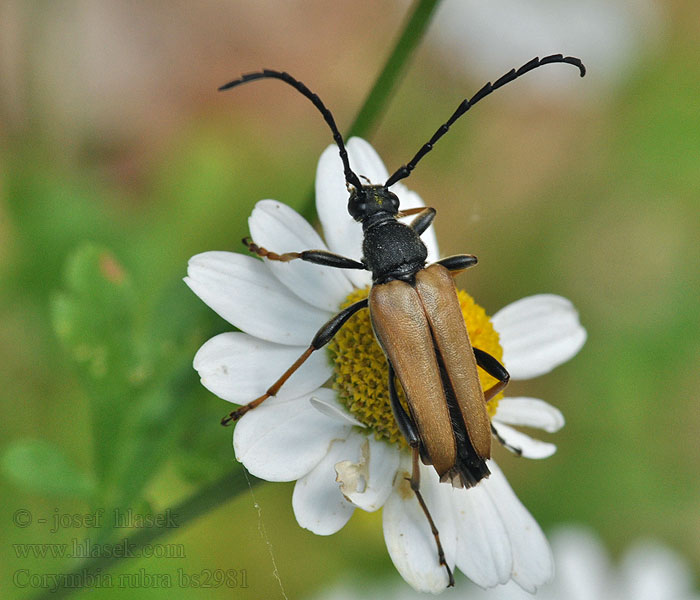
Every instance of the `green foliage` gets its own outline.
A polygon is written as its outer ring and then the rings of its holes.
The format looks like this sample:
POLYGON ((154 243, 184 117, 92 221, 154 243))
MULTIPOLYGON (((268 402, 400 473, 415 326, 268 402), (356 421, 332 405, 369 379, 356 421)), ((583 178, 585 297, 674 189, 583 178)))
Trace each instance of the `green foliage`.
MULTIPOLYGON (((51 302, 53 326, 58 337, 75 364, 81 381, 89 397, 93 429, 94 462, 98 497, 107 506, 132 506, 140 502, 145 488, 173 451, 186 423, 190 422, 193 408, 188 402, 198 384, 191 368, 191 358, 199 341, 197 317, 199 313, 188 300, 191 296, 180 282, 178 293, 170 289, 153 317, 143 311, 128 270, 107 249, 88 242, 72 253, 67 262, 63 290, 54 294, 51 302)), ((193 436, 191 442, 195 447, 197 438, 193 436)))
POLYGON ((148 378, 151 366, 145 356, 141 355, 135 330, 138 305, 131 280, 125 269, 108 250, 89 243, 76 250, 68 259, 64 280, 64 290, 53 295, 51 306, 52 322, 56 333, 68 353, 77 365, 81 379, 90 397, 92 415, 95 468, 101 491, 106 492, 110 485, 117 485, 113 480, 115 461, 122 451, 118 444, 125 428, 124 417, 133 409, 138 390, 148 378))
POLYGON ((137 360, 134 333, 137 304, 132 284, 124 268, 109 251, 92 244, 86 244, 73 253, 68 260, 65 276, 65 291, 55 294, 52 303, 52 320, 55 331, 69 353, 81 368, 87 382, 92 386, 102 387, 106 381, 111 389, 102 391, 123 394, 138 385, 145 377, 145 365, 137 360))
POLYGON ((17 440, 4 450, 1 463, 3 474, 19 486, 28 491, 44 495, 77 497, 91 501, 95 492, 95 483, 93 478, 79 469, 59 446, 43 440, 24 439, 17 440))
POLYGON ((3 291, 13 294, 28 293, 39 296, 45 303, 45 295, 56 288, 64 271, 66 256, 75 249, 76 244, 86 239, 99 239, 111 244, 117 241, 122 218, 116 215, 110 203, 110 191, 103 189, 91 189, 88 183, 77 177, 68 177, 57 169, 35 148, 18 145, 6 161, 7 174, 5 191, 7 215, 18 226, 13 230, 14 260, 8 264, 8 284, 3 291))

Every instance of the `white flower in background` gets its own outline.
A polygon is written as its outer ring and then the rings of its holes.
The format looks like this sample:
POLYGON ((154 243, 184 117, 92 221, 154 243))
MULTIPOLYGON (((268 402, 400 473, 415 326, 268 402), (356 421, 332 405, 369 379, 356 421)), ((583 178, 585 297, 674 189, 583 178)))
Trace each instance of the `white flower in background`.
POLYGON ((648 58, 651 46, 663 29, 662 4, 653 0, 587 0, 501 0, 497 2, 484 2, 480 0, 447 0, 441 4, 428 37, 433 46, 440 51, 446 64, 459 71, 484 80, 493 80, 513 67, 517 68, 532 57, 558 53, 581 57, 588 68, 587 86, 577 86, 578 75, 563 69, 545 69, 532 74, 522 85, 546 97, 567 93, 575 99, 587 94, 594 98, 602 88, 622 84, 634 64, 648 58))
MULTIPOLYGON (((619 568, 615 568, 599 539, 586 529, 575 527, 565 527, 551 535, 556 572, 555 580, 539 589, 536 596, 536 600, 700 600, 700 596, 693 591, 693 573, 684 559, 673 551, 662 545, 651 542, 639 542, 630 547, 623 556, 619 568)), ((409 591, 403 586, 386 586, 372 590, 364 589, 358 592, 357 584, 339 586, 318 596, 319 600, 356 600, 360 598, 381 598, 385 600, 418 600, 425 596, 409 591)), ((511 582, 494 590, 484 590, 464 587, 454 596, 460 600, 532 600, 532 596, 511 582)))
MULTIPOLYGON (((693 576, 688 566, 680 556, 663 545, 649 541, 635 543, 623 555, 619 568, 614 568, 606 551, 599 539, 586 529, 569 527, 558 531, 552 536, 552 542, 557 572, 555 580, 538 592, 538 600, 700 600, 700 595, 693 593, 693 576)), ((507 594, 504 589, 502 600, 524 600, 525 596, 517 587, 510 587, 507 594)), ((497 600, 483 593, 475 596, 475 600, 497 600)))
MULTIPOLYGON (((685 561, 673 551, 657 543, 649 542, 638 542, 629 548, 623 556, 619 568, 614 568, 608 554, 598 538, 586 529, 569 527, 560 529, 551 536, 557 574, 555 580, 538 591, 537 600, 700 600, 700 595, 694 594, 692 573, 685 561)), ((491 594, 478 589, 464 596, 464 600, 532 600, 530 596, 514 585, 507 585, 491 594)))
MULTIPOLYGON (((350 319, 327 347, 313 354, 274 397, 243 416, 233 432, 236 457, 255 476, 270 481, 296 481, 292 501, 298 524, 322 536, 336 533, 347 523, 356 507, 371 512, 383 507, 383 527, 389 555, 405 580, 419 591, 441 592, 447 585, 446 571, 438 562, 435 540, 405 477, 410 475, 410 454, 395 425, 388 400, 386 362, 372 334, 367 311, 362 310, 350 319), (334 389, 321 386, 331 379, 334 389)), ((204 386, 225 400, 241 405, 259 396, 306 350, 317 330, 343 306, 366 295, 371 281, 367 272, 341 270, 295 261, 282 264, 231 252, 205 252, 190 259, 186 283, 204 302, 243 332, 222 333, 205 342, 193 361, 204 386)), ((421 490, 439 530, 447 561, 484 588, 511 581, 531 592, 552 576, 552 561, 549 546, 537 523, 517 499, 497 465, 489 460, 490 477, 468 491, 440 483, 434 469, 421 465, 421 490)), ((576 354, 587 336, 570 301, 557 296, 543 295, 521 299, 489 317, 465 292, 458 293, 472 343, 503 361, 513 380, 540 376, 576 354)), ((336 145, 330 147, 320 157, 316 181, 317 209, 328 246, 302 217, 285 205, 268 199, 257 204, 248 223, 254 242, 278 253, 323 248, 359 260, 363 228, 346 213, 348 194, 336 145)), ((531 438, 511 427, 521 425, 555 432, 565 423, 559 410, 535 398, 501 398, 499 394, 488 405, 498 435, 531 459, 553 455, 556 446, 531 438)), ((370 144, 355 137, 346 144, 352 169, 373 182, 384 182, 389 174, 370 144)), ((422 205, 421 198, 398 183, 391 188, 400 197, 402 210, 422 205)), ((423 236, 432 262, 440 256, 432 227, 423 236)), ((482 384, 492 380, 484 372, 482 384)))

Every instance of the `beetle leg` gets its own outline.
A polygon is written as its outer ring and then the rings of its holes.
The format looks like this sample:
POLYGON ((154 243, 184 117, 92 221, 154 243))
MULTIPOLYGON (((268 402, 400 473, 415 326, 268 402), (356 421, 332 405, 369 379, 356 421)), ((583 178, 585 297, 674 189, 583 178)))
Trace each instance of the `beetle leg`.
POLYGON ((499 380, 499 381, 490 388, 484 391, 484 397, 487 402, 504 389, 509 381, 510 375, 500 362, 492 356, 486 352, 477 348, 473 348, 477 364, 490 375, 499 380))
MULTIPOLYGON (((410 223, 410 227, 420 236, 431 224, 436 214, 436 209, 429 207, 421 208, 416 218, 410 223)), ((406 211, 402 214, 412 214, 411 211, 417 209, 410 209, 406 211)))
POLYGON ((421 442, 415 426, 410 417, 401 404, 396 390, 394 369, 388 360, 389 374, 389 391, 392 410, 400 430, 412 449, 412 476, 406 478, 410 483, 412 489, 428 521, 437 546, 439 562, 447 570, 449 583, 448 587, 454 587, 454 578, 451 570, 447 564, 437 528, 420 491, 420 474, 419 459, 421 442))
POLYGON ((323 250, 309 250, 301 252, 291 252, 280 254, 270 251, 263 247, 258 246, 248 236, 242 240, 250 252, 274 261, 287 262, 297 259, 321 265, 338 268, 355 269, 367 269, 363 263, 323 250))
POLYGON ((237 420, 250 410, 255 408, 268 398, 275 395, 292 374, 304 363, 313 352, 321 348, 328 343, 353 314, 368 305, 368 299, 363 299, 353 304, 334 316, 320 328, 314 337, 310 345, 302 354, 262 396, 240 407, 222 419, 222 425, 227 425, 237 420))
POLYGON ((469 254, 460 254, 444 258, 436 262, 435 264, 440 264, 450 271, 453 276, 458 274, 470 267, 471 267, 477 264, 478 260, 476 256, 469 254))
POLYGON ((495 427, 491 423, 491 430, 492 434, 498 441, 505 448, 518 456, 522 456, 522 449, 511 445, 507 443, 504 439, 497 431, 495 427))
MULTIPOLYGON (((509 374, 499 361, 489 354, 484 351, 477 348, 473 348, 477 364, 488 373, 500 381, 484 392, 484 397, 487 402, 503 389, 507 384, 510 378, 509 374)), ((511 445, 506 442, 491 422, 491 432, 501 445, 518 456, 522 456, 522 449, 511 445)))
POLYGON ((397 392, 395 382, 395 373, 391 362, 387 361, 389 372, 389 391, 391 408, 399 429, 404 437, 411 447, 420 447, 420 439, 415 425, 409 415, 401 404, 397 392))
POLYGON ((452 571, 448 565, 446 560, 440 539, 438 530, 434 522, 420 491, 419 445, 412 445, 412 477, 406 478, 410 483, 411 487, 428 521, 437 546, 439 564, 445 567, 448 575, 448 587, 453 587, 455 583, 452 571))
POLYGON ((420 206, 403 210, 399 210, 399 211, 396 215, 397 218, 401 218, 409 216, 416 215, 426 210, 429 207, 420 206))

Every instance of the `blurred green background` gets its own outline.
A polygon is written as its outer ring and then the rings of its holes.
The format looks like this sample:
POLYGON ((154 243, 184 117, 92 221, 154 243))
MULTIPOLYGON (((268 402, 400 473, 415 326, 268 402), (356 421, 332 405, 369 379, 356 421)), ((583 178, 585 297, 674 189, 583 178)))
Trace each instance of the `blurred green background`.
MULTIPOLYGON (((305 100, 274 81, 219 95, 215 88, 239 74, 264 67, 288 70, 320 95, 346 131, 388 55, 410 8, 408 4, 296 2, 224 3, 40 2, 9 0, 0 9, 0 353, 3 412, 0 526, 2 597, 28 598, 42 590, 12 584, 18 569, 38 574, 69 572, 75 561, 18 556, 15 544, 105 540, 107 528, 66 527, 51 533, 52 516, 131 506, 137 514, 166 510, 236 467, 229 430, 218 425, 229 405, 202 388, 190 363, 197 348, 211 335, 229 329, 181 283, 190 255, 212 249, 240 251, 253 203, 266 197, 284 201, 311 215, 308 203, 318 157, 331 140, 325 124, 305 100), (32 523, 17 523, 17 510, 28 510, 32 523)), ((564 411, 568 426, 552 438, 560 451, 543 463, 496 455, 515 490, 544 528, 575 521, 595 527, 615 555, 639 536, 657 538, 684 554, 700 570, 698 236, 700 188, 700 8, 695 0, 673 0, 642 22, 628 14, 636 45, 606 79, 596 77, 596 63, 583 81, 567 71, 552 83, 514 82, 464 117, 406 183, 439 212, 435 223, 443 254, 469 252, 480 256, 479 267, 458 280, 490 313, 523 296, 545 292, 564 295, 575 303, 590 337, 577 358, 538 380, 513 383, 509 393, 544 398, 564 411)), ((291 508, 292 484, 261 484, 157 541, 184 549, 185 557, 120 560, 113 572, 141 576, 142 587, 99 589, 92 597, 282 597, 275 568, 290 598, 303 598, 345 578, 397 578, 383 543, 380 515, 359 513, 333 538, 319 537, 297 527, 291 508), (248 588, 159 588, 147 576, 219 570, 246 570, 248 588)), ((483 66, 492 46, 508 46, 510 34, 498 25, 481 33, 482 56, 465 56, 440 44, 446 17, 439 14, 369 139, 391 169, 407 161, 461 100, 484 84, 483 66)), ((536 54, 516 48, 486 76, 493 79, 536 54)), ((568 47, 543 47, 537 53, 577 53, 586 61, 585 47, 568 47)))

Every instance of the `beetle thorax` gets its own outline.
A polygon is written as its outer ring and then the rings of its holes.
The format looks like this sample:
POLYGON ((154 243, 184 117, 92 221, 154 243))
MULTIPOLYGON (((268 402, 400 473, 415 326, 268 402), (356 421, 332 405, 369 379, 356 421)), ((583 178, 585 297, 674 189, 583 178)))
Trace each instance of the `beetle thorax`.
POLYGON ((395 279, 405 280, 411 282, 416 272, 424 268, 427 257, 427 250, 419 235, 410 227, 398 221, 392 215, 390 218, 375 222, 365 228, 363 244, 363 261, 372 273, 374 283, 381 283, 395 279))
POLYGON ((411 281, 416 272, 424 267, 427 256, 427 250, 420 237, 412 228, 397 221, 396 217, 399 211, 399 198, 385 186, 368 184, 361 187, 352 189, 348 204, 348 211, 353 218, 362 223, 364 233, 363 248, 363 262, 372 273, 374 284, 397 279, 411 281))

